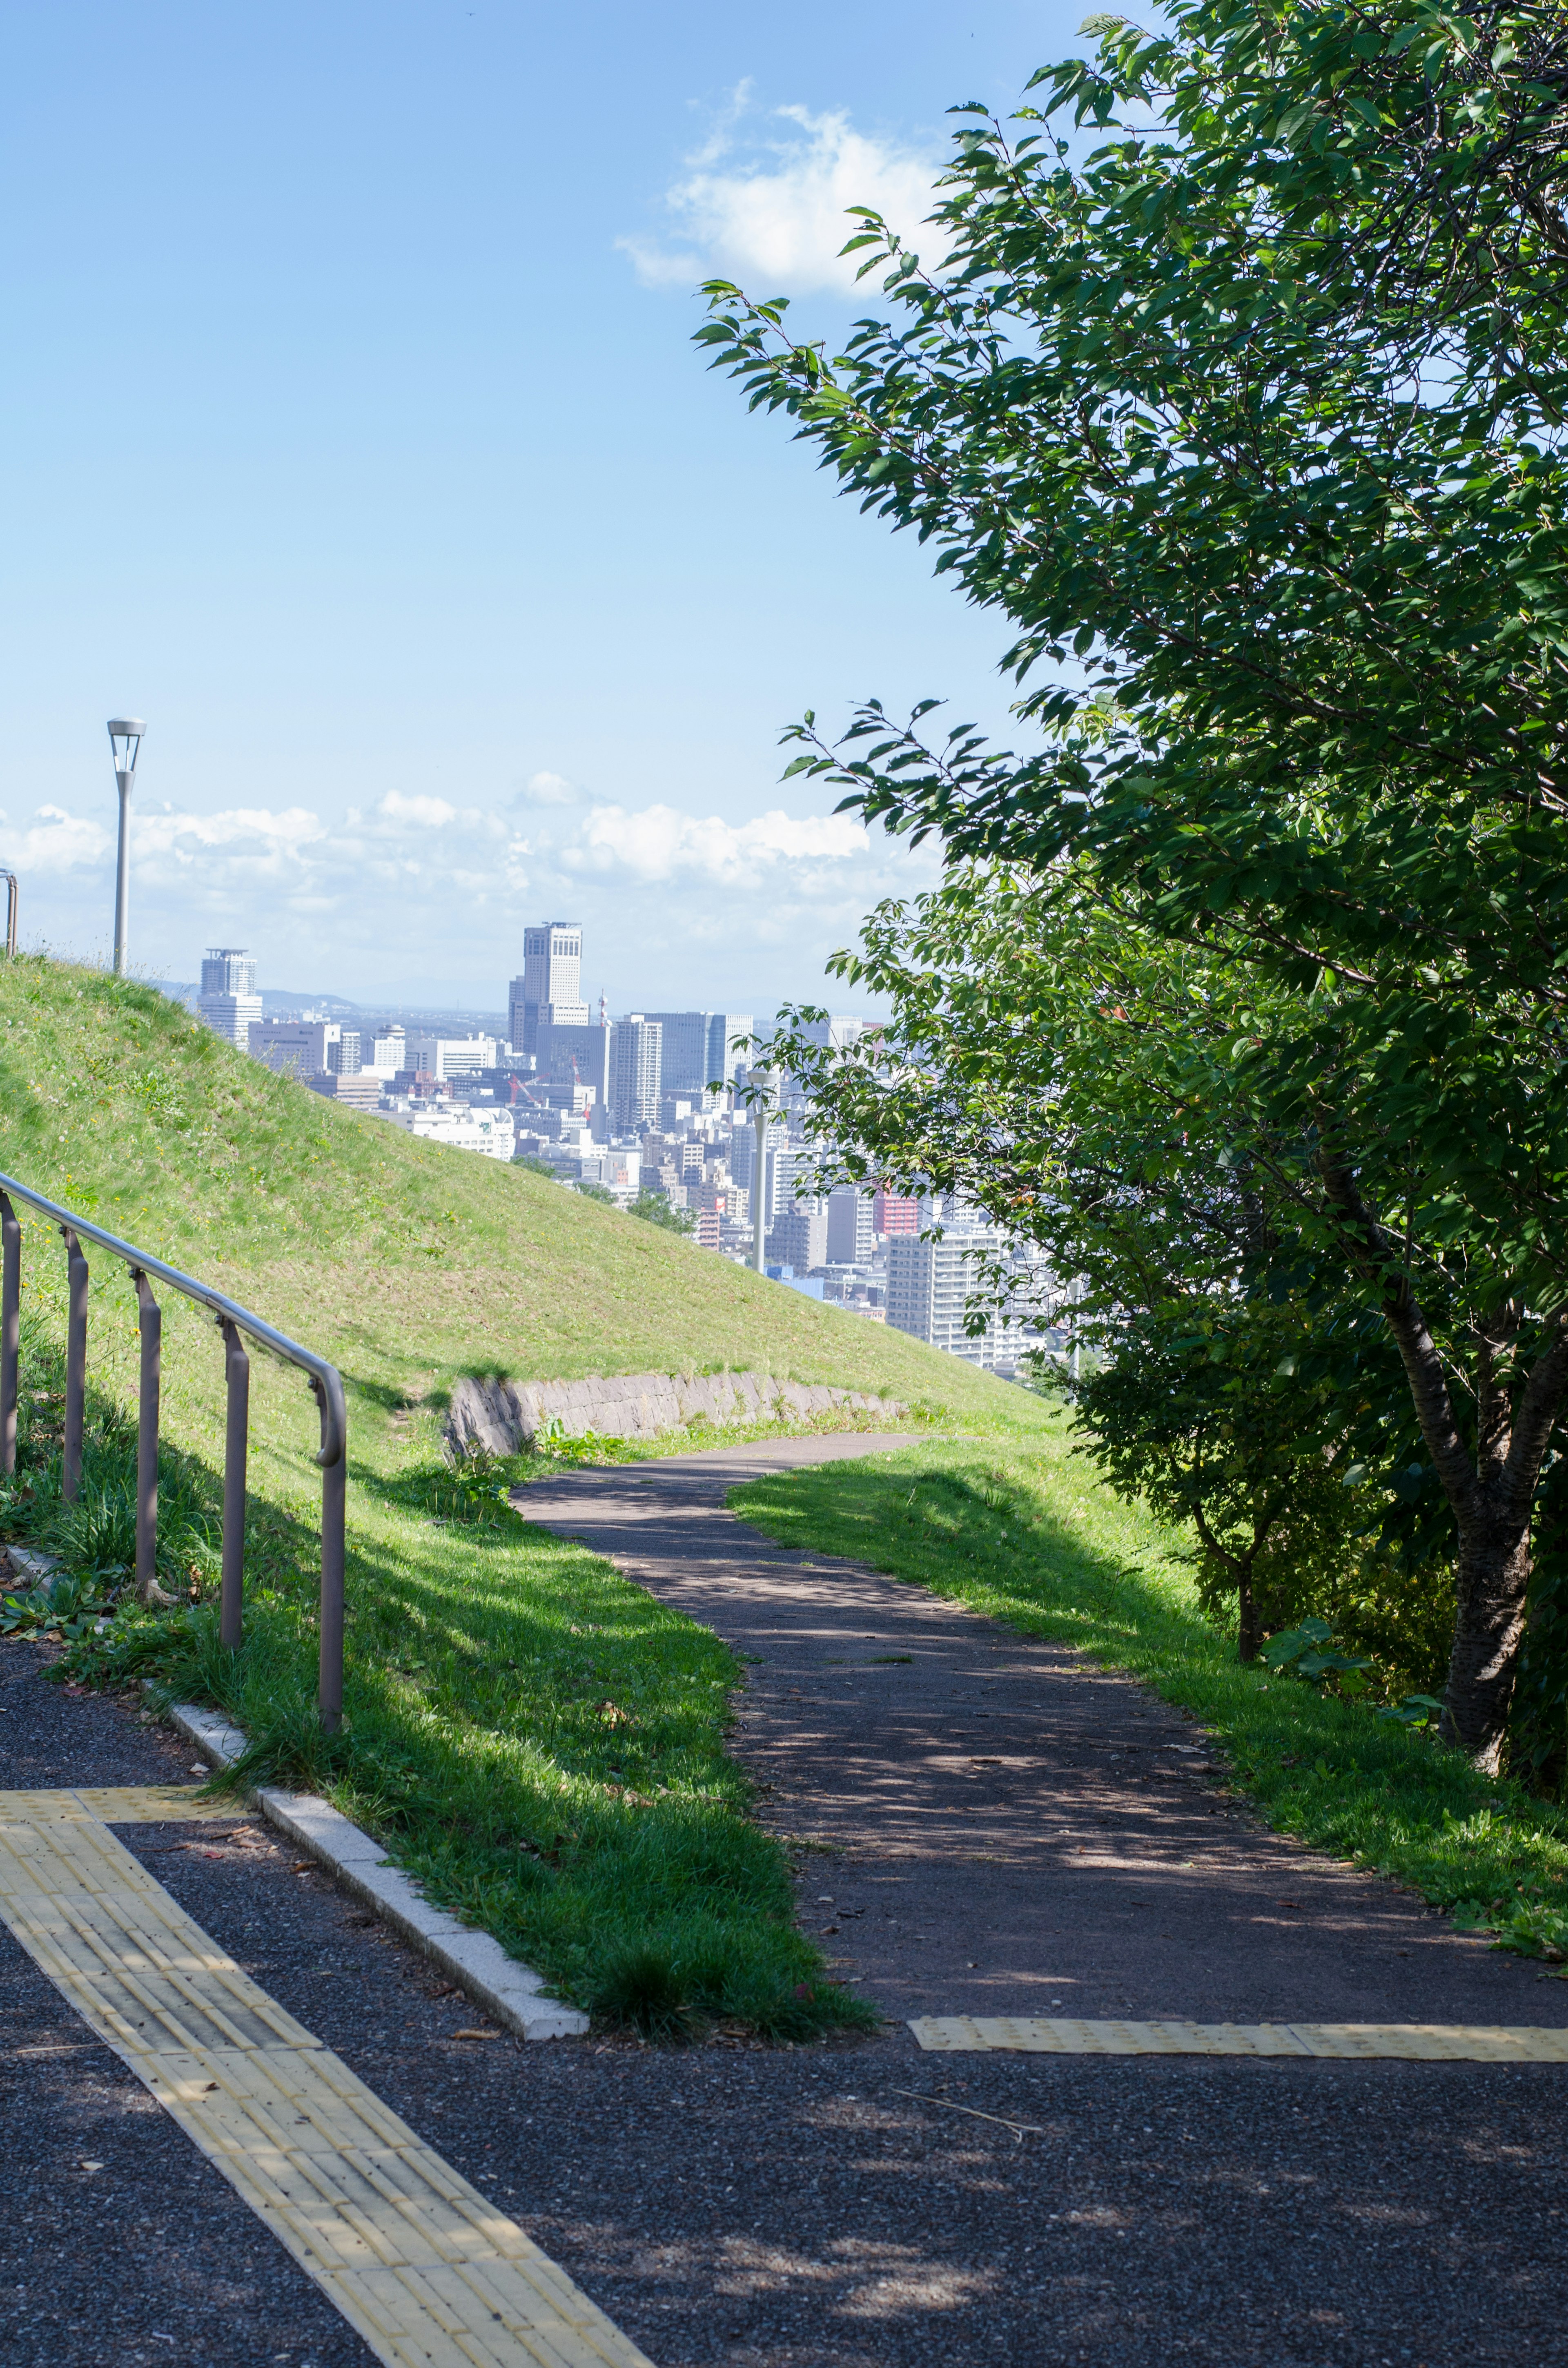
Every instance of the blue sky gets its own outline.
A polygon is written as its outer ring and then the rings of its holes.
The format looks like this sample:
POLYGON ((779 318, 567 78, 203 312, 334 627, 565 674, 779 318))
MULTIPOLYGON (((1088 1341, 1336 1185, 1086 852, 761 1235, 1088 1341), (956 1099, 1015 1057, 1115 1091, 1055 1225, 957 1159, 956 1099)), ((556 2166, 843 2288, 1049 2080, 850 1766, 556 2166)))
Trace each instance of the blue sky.
POLYGON ((830 796, 779 779, 778 729, 809 704, 832 720, 864 692, 898 703, 930 693, 1006 730, 1001 628, 934 583, 918 550, 840 502, 780 423, 756 419, 689 345, 708 269, 797 299, 797 318, 831 337, 854 310, 833 259, 841 206, 860 197, 916 216, 960 98, 1011 108, 1035 65, 1074 50, 1082 6, 797 6, 789 11, 320 0, 260 8, 54 4, 9 13, 0 80, 8 359, 4 378, 6 728, 0 737, 0 859, 22 874, 24 938, 101 959, 111 929, 114 797, 104 718, 144 715, 131 914, 132 961, 150 973, 190 977, 208 941, 250 945, 267 985, 497 1007, 528 919, 582 919, 587 985, 613 1005, 752 1007, 822 991, 821 962, 876 897, 925 884, 931 860, 832 818, 830 796))

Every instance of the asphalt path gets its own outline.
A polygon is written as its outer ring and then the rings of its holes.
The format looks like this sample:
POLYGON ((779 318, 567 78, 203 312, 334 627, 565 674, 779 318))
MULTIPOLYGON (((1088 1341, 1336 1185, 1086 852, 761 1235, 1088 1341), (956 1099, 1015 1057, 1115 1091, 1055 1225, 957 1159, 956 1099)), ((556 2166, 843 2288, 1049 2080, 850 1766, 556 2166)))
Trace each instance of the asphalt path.
MULTIPOLYGON (((1208 2362, 1217 2365, 1568 2362, 1562 2257, 1568 2203, 1568 2073, 1557 2066, 922 2056, 899 2021, 872 2042, 795 2050, 715 2040, 678 2052, 597 2039, 535 2044, 458 2039, 474 2007, 244 1813, 211 1826, 120 1827, 120 1837, 215 1939, 560 2263, 663 2368, 906 2368, 1208 2362)), ((0 2361, 8 2368, 159 2362, 334 2367, 370 2356, 214 2170, 0 1931, 0 2361)), ((983 1765, 987 1817, 1011 1832, 1030 1788, 1050 1832, 1095 1831, 1098 1815, 1134 1819, 1140 1838, 1185 1835, 1234 1868, 1203 1968, 1200 1919, 1181 1923, 1171 1964, 1115 1984, 1121 1939, 1097 1924, 1119 1896, 1111 1867, 1085 1873, 1070 1917, 1037 1925, 1025 1911, 1057 1863, 1042 1852, 1017 1869, 1006 1975, 1028 1974, 1031 1933, 1050 1933, 1048 1980, 1015 2005, 1207 2014, 1234 1992, 1265 2011, 1328 2014, 1336 1952, 1356 1999, 1394 2018, 1563 2022, 1568 1995, 1535 1969, 1458 1941, 1399 1895, 1290 1850, 1292 1900, 1321 1871, 1333 1932, 1305 1948, 1290 1996, 1279 1993, 1286 1943, 1266 1921, 1261 1987, 1235 1990, 1249 1865, 1273 1865, 1268 1839, 1198 1780, 1112 1769, 1098 1741, 1124 1716, 1147 1742, 1171 1713, 1062 1658, 1053 1672, 998 1636, 997 1694, 949 1689, 946 1711, 995 1712, 1019 1689, 1086 1687, 1090 1733, 1004 1782, 983 1765)), ((1000 1996, 957 1983, 1005 1962, 949 1963, 924 1912, 881 1933, 862 1839, 875 1793, 840 1784, 859 1805, 843 1813, 816 1767, 793 1781, 764 1698, 797 1647, 751 1668, 739 1748, 768 1756, 790 1823, 820 1819, 808 1905, 836 1904, 846 1964, 896 2015, 1000 1996)), ((0 1786, 150 1783, 189 1772, 188 1755, 122 1704, 43 1683, 47 1647, 0 1645, 0 1786)), ((899 1843, 938 1859, 974 1821, 962 1804, 914 1816, 937 1772, 889 1793, 899 1843)), ((901 1704, 823 1656, 858 1748, 901 1704)), ((1042 1692, 1037 1725, 1060 1739, 1072 1706, 1042 1692)), ((977 1652, 988 1625, 937 1606, 977 1652)), ((1314 1930, 1315 1903, 1278 1929, 1300 1942, 1314 1930)), ((892 1871, 920 1887, 928 1878, 903 1850, 892 1871)), ((910 1618, 927 1618, 930 1600, 894 1590, 910 1618)))

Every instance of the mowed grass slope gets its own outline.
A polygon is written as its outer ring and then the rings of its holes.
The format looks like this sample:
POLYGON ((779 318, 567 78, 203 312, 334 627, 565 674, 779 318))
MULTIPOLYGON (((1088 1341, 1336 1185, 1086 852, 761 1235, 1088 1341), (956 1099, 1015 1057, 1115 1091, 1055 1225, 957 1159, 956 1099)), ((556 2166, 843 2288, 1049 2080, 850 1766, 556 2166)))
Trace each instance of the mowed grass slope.
MULTIPOLYGON (((593 1555, 528 1527, 489 1486, 456 1486, 441 1463, 441 1416, 455 1377, 472 1372, 540 1380, 644 1370, 753 1369, 897 1396, 926 1423, 1006 1436, 1043 1419, 1037 1402, 897 1335, 812 1303, 533 1174, 422 1143, 269 1075, 146 986, 30 957, 0 967, 0 1169, 225 1290, 340 1365, 349 1407, 348 1633, 345 1733, 327 1745, 312 1726, 318 1422, 303 1377, 253 1354, 248 1643, 236 1662, 216 1647, 210 1602, 151 1622, 124 1615, 85 1659, 110 1680, 151 1672, 231 1709, 277 1774, 322 1784, 387 1839, 394 1855, 580 2001, 655 2031, 714 2014, 783 2034, 864 2018, 794 1927, 785 1856, 747 1818, 747 1786, 722 1747, 738 1666, 715 1638, 662 1609, 593 1555)), ((165 1527, 165 1579, 211 1593, 222 1433, 222 1357, 212 1321, 171 1295, 164 1305, 165 1503, 182 1508, 165 1527)), ((24 1212, 25 1470, 6 1501, 6 1532, 60 1543, 58 1395, 66 1278, 58 1235, 24 1212)), ((106 1537, 126 1511, 138 1350, 133 1290, 119 1263, 95 1253, 88 1349, 94 1426, 86 1479, 106 1537)), ((82 1545, 79 1563, 102 1565, 106 1548, 82 1545)))
POLYGON ((144 987, 31 958, 0 967, 0 1152, 12 1173, 204 1277, 222 1269, 267 1317, 300 1333, 329 1331, 349 1378, 400 1395, 429 1395, 458 1372, 501 1368, 524 1377, 569 1379, 601 1372, 756 1368, 800 1379, 893 1394, 942 1417, 1017 1419, 1019 1394, 901 1336, 768 1283, 670 1235, 569 1193, 537 1174, 417 1142, 373 1117, 341 1110, 225 1046, 181 1008, 144 987))

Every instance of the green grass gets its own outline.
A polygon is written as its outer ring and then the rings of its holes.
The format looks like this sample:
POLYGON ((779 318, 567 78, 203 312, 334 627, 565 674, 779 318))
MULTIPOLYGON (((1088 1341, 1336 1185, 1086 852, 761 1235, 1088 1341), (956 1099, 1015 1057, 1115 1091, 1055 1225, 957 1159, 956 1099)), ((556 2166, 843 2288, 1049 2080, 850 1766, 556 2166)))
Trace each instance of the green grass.
POLYGON ((732 1508, 784 1545, 856 1559, 1031 1634, 1064 1640, 1106 1664, 1126 1669, 1197 1718, 1229 1763, 1234 1783, 1275 1827, 1319 1849, 1411 1885, 1436 1905, 1526 1951, 1568 1951, 1568 1816, 1507 1784, 1490 1781, 1428 1736, 1378 1719, 1367 1707, 1238 1663, 1233 1644, 1205 1619, 1179 1546, 1144 1510, 1114 1499, 1074 1449, 1068 1417, 1056 1412, 1044 1433, 1024 1442, 928 1440, 892 1456, 767 1476, 734 1492, 732 1508))
MULTIPOLYGON (((786 1858, 748 1819, 746 1784, 723 1750, 737 1667, 712 1637, 620 1580, 609 1565, 456 1488, 441 1463, 442 1414, 462 1373, 557 1380, 633 1371, 757 1370, 897 1397, 925 1423, 1027 1436, 1043 1417, 1035 1401, 883 1328, 807 1300, 540 1177, 420 1142, 261 1070, 146 986, 31 958, 0 965, 0 1168, 220 1287, 339 1364, 349 1406, 348 1611, 344 1732, 324 1739, 312 1718, 319 1489, 315 1410, 301 1376, 253 1353, 247 1644, 235 1662, 217 1648, 210 1600, 154 1622, 120 1619, 104 1645, 83 1649, 108 1679, 149 1674, 229 1709, 255 1738, 257 1770, 323 1785, 442 1899, 542 1968, 566 1997, 656 2032, 716 2014, 783 2036, 868 2018, 793 1926, 786 1858)), ((222 1447, 222 1356, 211 1320, 170 1296, 164 1326, 165 1584, 211 1597, 222 1447)), ((57 1235, 24 1214, 27 1420, 21 1482, 0 1501, 0 1528, 75 1552, 58 1497, 59 1396, 65 1269, 57 1235)), ((122 1268, 95 1255, 91 1323, 93 1558, 123 1539, 138 1359, 133 1292, 122 1268)))

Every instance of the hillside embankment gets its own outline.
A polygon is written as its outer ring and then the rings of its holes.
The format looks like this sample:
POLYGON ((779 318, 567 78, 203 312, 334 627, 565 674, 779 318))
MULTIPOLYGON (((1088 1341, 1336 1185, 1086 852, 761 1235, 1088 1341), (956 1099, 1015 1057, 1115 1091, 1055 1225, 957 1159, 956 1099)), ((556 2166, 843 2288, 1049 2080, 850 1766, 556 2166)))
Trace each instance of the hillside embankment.
MULTIPOLYGON (((252 1356, 246 1645, 226 1656, 214 1634, 224 1363, 212 1320, 171 1294, 164 1309, 162 1578, 182 1608, 155 1617, 122 1608, 102 1637, 74 1648, 81 1673, 112 1684, 151 1678, 223 1706, 256 1740, 256 1771, 328 1790, 442 1900, 487 1928, 577 2001, 651 2027, 664 2011, 723 2016, 753 2030, 799 2033, 867 2017, 795 1928, 785 1851, 750 1821, 748 1783, 723 1747, 741 1668, 719 1640, 627 1583, 602 1559, 524 1523, 505 1491, 540 1460, 518 1455, 485 1471, 449 1460, 454 1403, 606 1377, 683 1376, 695 1406, 701 1377, 750 1374, 776 1429, 778 1401, 826 1391, 899 1406, 902 1424, 1017 1437, 1045 1420, 1039 1402, 899 1335, 802 1297, 532 1173, 430 1144, 329 1103, 240 1055, 151 988, 38 958, 0 964, 0 1169, 236 1298, 339 1365, 349 1418, 347 1631, 344 1729, 324 1738, 312 1714, 319 1487, 316 1409, 299 1374, 252 1356)), ((138 1342, 133 1287, 117 1261, 95 1256, 89 1322, 90 1433, 79 1506, 59 1504, 59 1383, 65 1307, 62 1246, 47 1223, 24 1215, 24 1390, 20 1473, 0 1505, 0 1534, 53 1547, 104 1594, 130 1554, 138 1342)), ((851 1404, 798 1424, 866 1427, 877 1415, 851 1404)))

